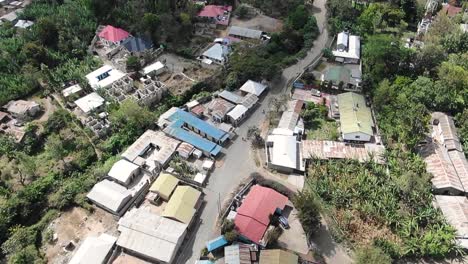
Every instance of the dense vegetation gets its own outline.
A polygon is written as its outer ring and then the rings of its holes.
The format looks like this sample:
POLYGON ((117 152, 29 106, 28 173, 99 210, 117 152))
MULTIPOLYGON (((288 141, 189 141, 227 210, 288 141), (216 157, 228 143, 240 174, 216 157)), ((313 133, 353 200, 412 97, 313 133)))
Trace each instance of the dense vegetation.
POLYGON ((377 122, 387 149, 385 166, 372 163, 361 164, 351 161, 316 162, 311 165, 309 171, 308 190, 313 194, 309 200, 319 197, 336 238, 344 240, 357 249, 357 263, 371 263, 377 259, 383 263, 391 263, 390 258, 427 257, 441 258, 460 251, 454 241, 454 230, 446 222, 439 210, 433 208, 430 177, 425 168, 425 164, 417 154, 418 144, 428 131, 430 111, 442 111, 454 116, 465 151, 467 151, 468 65, 468 34, 460 31, 458 25, 462 20, 461 15, 451 18, 440 13, 424 38, 424 47, 417 49, 405 48, 401 40, 407 36, 420 18, 422 8, 414 1, 389 1, 364 5, 349 1, 328 0, 330 31, 334 33, 346 29, 361 36, 363 45, 362 56, 365 92, 372 100, 376 114, 377 122))

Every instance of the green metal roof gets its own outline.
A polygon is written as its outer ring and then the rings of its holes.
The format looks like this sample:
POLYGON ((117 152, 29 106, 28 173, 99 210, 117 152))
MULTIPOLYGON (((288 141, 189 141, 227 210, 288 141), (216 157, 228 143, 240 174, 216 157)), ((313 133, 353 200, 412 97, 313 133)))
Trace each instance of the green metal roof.
POLYGON ((372 128, 374 125, 370 108, 366 106, 366 102, 364 96, 356 93, 350 92, 339 94, 338 97, 339 110, 340 116, 341 130, 343 134, 359 132, 371 135, 373 135, 373 130, 372 128))

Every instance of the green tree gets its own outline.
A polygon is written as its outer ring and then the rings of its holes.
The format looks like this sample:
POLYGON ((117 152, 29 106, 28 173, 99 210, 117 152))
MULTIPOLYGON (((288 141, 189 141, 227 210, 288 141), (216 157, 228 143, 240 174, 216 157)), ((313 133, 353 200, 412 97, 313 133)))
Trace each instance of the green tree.
POLYGON ((402 68, 401 61, 404 55, 402 50, 401 50, 397 39, 389 35, 374 35, 369 37, 363 50, 363 67, 366 69, 364 79, 368 80, 371 86, 376 86, 379 82, 385 78, 391 78, 402 68))
POLYGON ((33 228, 26 227, 20 226, 16 226, 11 228, 10 233, 11 234, 9 238, 6 242, 2 244, 1 248, 3 253, 7 255, 12 254, 21 250, 25 248, 30 245, 35 245, 37 233, 33 228))
POLYGON ((58 29, 55 23, 49 18, 42 18, 37 22, 36 27, 35 26, 38 36, 38 37, 41 43, 46 46, 52 48, 56 48, 58 43, 59 38, 59 34, 58 29))
POLYGON ((249 7, 247 5, 243 4, 241 4, 235 11, 235 15, 241 19, 246 19, 249 13, 249 7))
POLYGON ((66 158, 68 154, 68 152, 64 146, 64 141, 60 136, 56 134, 51 134, 48 138, 45 145, 45 150, 51 158, 56 159, 62 161, 64 168, 66 165, 65 157, 66 158))
POLYGON ((308 238, 310 238, 314 233, 318 231, 321 225, 320 205, 317 198, 310 192, 305 191, 299 192, 294 196, 293 201, 294 206, 298 209, 298 217, 305 231, 308 238))
POLYGON ((463 112, 458 113, 455 117, 456 126, 458 129, 457 133, 458 132, 461 142, 463 145, 463 149, 465 153, 466 156, 468 156, 468 108, 465 108, 463 112))
POLYGON ((327 118, 328 112, 327 107, 324 105, 317 104, 313 103, 307 103, 305 108, 301 113, 301 117, 303 118, 305 127, 307 128, 311 128, 316 127, 320 124, 320 120, 323 120, 327 118))
POLYGON ((134 56, 130 56, 127 58, 126 65, 127 70, 131 71, 136 72, 140 71, 142 68, 142 64, 141 66, 140 60, 138 57, 134 56))
POLYGON ((304 5, 298 5, 295 10, 288 15, 288 22, 294 30, 298 30, 303 29, 307 22, 308 22, 308 18, 309 14, 304 5))
POLYGON ((24 186, 26 182, 29 182, 35 179, 36 175, 36 169, 37 167, 35 162, 35 158, 22 152, 16 152, 14 156, 17 161, 18 179, 19 183, 24 186))
POLYGON ((35 247, 36 246, 32 245, 27 246, 27 247, 17 251, 8 257, 8 264, 41 264, 46 263, 42 258, 39 252, 35 247))
POLYGON ((264 143, 264 139, 261 136, 261 132, 259 128, 255 126, 251 126, 248 128, 247 135, 247 139, 250 139, 251 141, 252 146, 256 148, 259 148, 263 147, 264 143))

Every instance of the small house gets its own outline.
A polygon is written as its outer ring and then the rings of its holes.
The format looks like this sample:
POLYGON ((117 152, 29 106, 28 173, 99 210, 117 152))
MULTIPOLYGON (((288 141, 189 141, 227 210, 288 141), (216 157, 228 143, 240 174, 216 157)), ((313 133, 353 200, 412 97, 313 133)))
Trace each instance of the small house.
POLYGON ((98 34, 98 37, 100 41, 104 44, 108 46, 117 46, 121 44, 127 39, 132 36, 128 32, 120 28, 115 27, 110 25, 106 25, 98 34))
POLYGON ((227 115, 229 120, 233 125, 238 126, 242 120, 246 117, 246 114, 248 110, 248 108, 242 105, 236 105, 227 115))
POLYGON ((86 79, 87 79, 90 86, 95 90, 101 89, 99 88, 105 89, 109 87, 114 83, 123 78, 127 75, 126 74, 120 71, 109 65, 104 65, 98 69, 86 75, 86 79))
POLYGON ((143 68, 143 73, 144 75, 157 76, 166 71, 166 66, 162 63, 159 61, 156 62, 147 66, 143 68))
POLYGON ((337 37, 337 43, 336 50, 333 51, 333 54, 337 62, 348 63, 358 64, 360 60, 360 36, 351 35, 347 32, 340 32, 337 37))
POLYGON ((30 120, 38 114, 41 110, 41 106, 37 103, 33 101, 19 100, 15 101, 11 101, 7 103, 4 107, 13 117, 22 121, 26 121, 30 120))
POLYGON ((251 80, 249 80, 241 86, 239 90, 245 94, 253 94, 257 96, 258 97, 260 97, 267 88, 268 86, 261 83, 256 82, 251 80))
POLYGON ((104 98, 103 98, 95 92, 93 92, 79 99, 74 102, 78 108, 83 114, 88 115, 92 113, 93 112, 100 112, 104 110, 105 102, 104 98))
POLYGON ((263 34, 263 32, 259 30, 257 30, 241 27, 235 26, 231 26, 229 29, 228 34, 229 36, 240 39, 254 39, 259 40, 262 38, 263 34))
POLYGON ((232 11, 232 6, 220 5, 205 5, 196 16, 201 19, 198 20, 203 20, 208 23, 215 24, 218 26, 224 27, 224 28, 228 25, 229 25, 230 16, 232 11))
POLYGON ((209 48, 205 51, 202 54, 199 58, 202 62, 203 63, 211 65, 213 63, 217 64, 218 65, 224 65, 228 60, 229 48, 228 46, 217 43, 215 43, 209 48))

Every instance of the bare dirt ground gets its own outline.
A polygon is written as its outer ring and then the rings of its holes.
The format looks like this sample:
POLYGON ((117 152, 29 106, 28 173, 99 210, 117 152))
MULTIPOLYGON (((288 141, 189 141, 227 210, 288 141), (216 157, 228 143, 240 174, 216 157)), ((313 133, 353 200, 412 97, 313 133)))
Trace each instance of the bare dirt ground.
POLYGON ((211 69, 203 68, 198 64, 194 62, 173 54, 163 54, 157 59, 165 64, 168 69, 165 73, 160 76, 161 81, 165 83, 168 88, 169 92, 175 95, 179 95, 190 89, 196 82, 204 80, 214 75, 215 70, 211 69))
POLYGON ((256 16, 250 19, 241 19, 234 17, 231 18, 231 24, 232 26, 236 26, 259 30, 270 33, 276 32, 280 32, 282 30, 283 26, 283 22, 280 20, 261 14, 257 14, 256 16))
POLYGON ((117 222, 112 215, 102 210, 97 208, 94 213, 90 214, 85 209, 78 207, 76 207, 64 213, 50 224, 49 228, 51 228, 52 232, 57 234, 58 240, 52 244, 47 244, 44 250, 48 263, 56 264, 67 263, 84 239, 89 236, 96 236, 102 233, 106 233, 112 235, 117 235, 117 222), (70 242, 71 240, 76 246, 74 252, 66 252, 63 248, 63 246, 70 242))
POLYGON ((30 100, 34 101, 40 104, 43 109, 43 111, 40 117, 36 121, 40 122, 41 123, 47 121, 50 116, 57 108, 53 103, 51 97, 42 98, 38 96, 33 96, 30 100))

